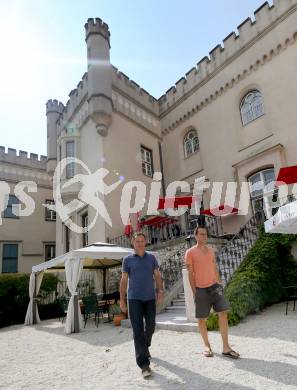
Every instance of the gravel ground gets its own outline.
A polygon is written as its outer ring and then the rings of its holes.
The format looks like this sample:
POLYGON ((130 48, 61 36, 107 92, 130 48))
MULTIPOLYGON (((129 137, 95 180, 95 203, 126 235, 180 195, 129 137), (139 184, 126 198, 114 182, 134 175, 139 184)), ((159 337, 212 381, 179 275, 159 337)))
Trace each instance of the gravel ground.
POLYGON ((64 335, 64 329, 57 320, 44 321, 36 326, 28 327, 20 325, 0 329, 0 389, 11 390, 24 389, 28 390, 55 389, 71 390, 94 389, 166 389, 170 390, 181 389, 241 390, 250 389, 268 390, 297 389, 297 312, 290 311, 287 317, 284 313, 284 303, 272 307, 257 315, 248 317, 244 323, 230 329, 230 345, 241 353, 242 358, 236 361, 222 357, 221 352, 221 340, 218 332, 210 332, 210 338, 215 354, 215 358, 206 358, 201 354, 202 348, 199 333, 181 333, 169 331, 157 331, 154 336, 151 351, 153 357, 151 365, 154 375, 150 380, 143 380, 134 359, 134 347, 130 329, 117 328, 110 324, 100 324, 98 330, 90 320, 84 332, 68 336, 64 335))

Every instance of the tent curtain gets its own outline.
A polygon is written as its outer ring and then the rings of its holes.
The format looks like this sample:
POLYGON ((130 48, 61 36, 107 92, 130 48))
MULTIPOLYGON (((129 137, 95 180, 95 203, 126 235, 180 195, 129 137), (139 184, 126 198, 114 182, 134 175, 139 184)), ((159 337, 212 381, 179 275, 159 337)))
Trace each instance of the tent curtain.
POLYGON ((96 269, 95 272, 94 278, 94 282, 95 292, 98 293, 102 293, 103 289, 103 271, 100 269, 96 269))
MULTIPOLYGON (((83 262, 79 258, 77 259, 70 258, 65 261, 66 278, 68 289, 71 295, 69 302, 67 311, 67 315, 65 325, 65 333, 68 334, 72 333, 74 330, 74 296, 79 294, 76 290, 78 283, 80 279, 83 267, 83 262)), ((83 321, 79 304, 77 301, 78 308, 79 330, 83 328, 83 321)))
MULTIPOLYGON (((35 275, 36 277, 36 297, 37 297, 42 281, 44 272, 40 272, 36 273, 31 273, 30 277, 29 286, 29 293, 30 301, 28 306, 26 315, 24 325, 32 325, 33 323, 33 303, 34 299, 35 281, 35 275)), ((36 307, 36 322, 39 323, 40 319, 37 304, 36 307)))

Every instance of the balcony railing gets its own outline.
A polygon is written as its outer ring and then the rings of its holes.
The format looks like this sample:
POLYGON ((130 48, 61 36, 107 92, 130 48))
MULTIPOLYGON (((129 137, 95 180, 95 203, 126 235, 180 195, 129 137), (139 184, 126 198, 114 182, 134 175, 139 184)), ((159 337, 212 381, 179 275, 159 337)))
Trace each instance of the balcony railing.
MULTIPOLYGON (((182 222, 179 217, 174 223, 158 223, 150 225, 143 225, 140 232, 143 232, 147 238, 148 246, 155 246, 178 238, 185 237, 193 233, 194 229, 198 226, 204 226, 207 228, 209 237, 219 237, 221 230, 220 219, 216 217, 200 215, 190 219, 186 218, 186 222, 182 222)), ((114 244, 125 247, 131 247, 130 237, 126 235, 120 235, 120 236, 108 239, 108 242, 114 244)))

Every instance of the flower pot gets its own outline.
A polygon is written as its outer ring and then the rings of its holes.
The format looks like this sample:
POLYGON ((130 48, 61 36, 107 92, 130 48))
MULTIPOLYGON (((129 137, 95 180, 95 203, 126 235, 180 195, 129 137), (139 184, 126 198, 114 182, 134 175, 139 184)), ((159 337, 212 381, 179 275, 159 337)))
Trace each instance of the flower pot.
POLYGON ((119 326, 121 325, 121 321, 126 318, 125 314, 115 314, 113 318, 113 321, 115 326, 119 326))

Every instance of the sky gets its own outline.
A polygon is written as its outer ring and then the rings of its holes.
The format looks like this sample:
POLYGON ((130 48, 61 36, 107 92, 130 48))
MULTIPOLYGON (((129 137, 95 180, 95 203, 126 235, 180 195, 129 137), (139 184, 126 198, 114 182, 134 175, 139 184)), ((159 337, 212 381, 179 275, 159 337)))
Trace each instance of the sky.
POLYGON ((158 98, 205 56, 247 17, 254 17, 253 12, 264 2, 259 0, 93 0, 0 0, 0 145, 39 154, 46 155, 46 127, 45 104, 48 99, 57 99, 66 104, 69 92, 76 87, 82 76, 87 69, 84 24, 89 17, 99 17, 109 25, 111 36, 111 63, 155 97, 158 98))

